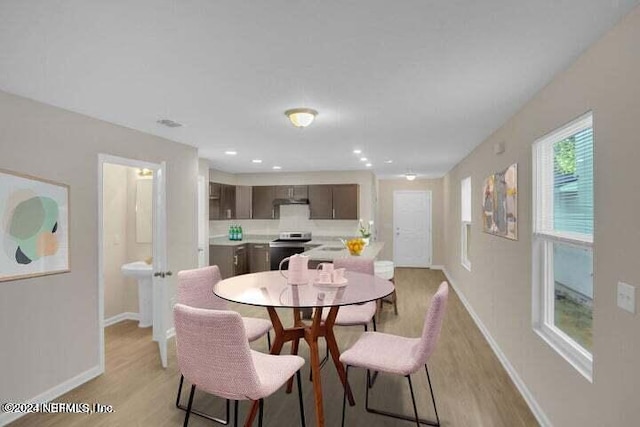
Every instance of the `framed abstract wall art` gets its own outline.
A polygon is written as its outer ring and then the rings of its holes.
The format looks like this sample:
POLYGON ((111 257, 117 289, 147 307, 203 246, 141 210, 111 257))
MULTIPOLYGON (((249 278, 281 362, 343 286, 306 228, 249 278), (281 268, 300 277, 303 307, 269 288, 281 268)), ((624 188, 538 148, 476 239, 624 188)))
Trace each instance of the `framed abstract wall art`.
POLYGON ((69 186, 51 181, 0 169, 0 282, 5 281, 61 273, 70 272, 69 251, 69 186))
POLYGON ((514 240, 518 239, 517 228, 517 164, 513 164, 502 171, 494 173, 486 178, 483 185, 483 205, 482 209, 483 213, 483 231, 492 234, 514 240))

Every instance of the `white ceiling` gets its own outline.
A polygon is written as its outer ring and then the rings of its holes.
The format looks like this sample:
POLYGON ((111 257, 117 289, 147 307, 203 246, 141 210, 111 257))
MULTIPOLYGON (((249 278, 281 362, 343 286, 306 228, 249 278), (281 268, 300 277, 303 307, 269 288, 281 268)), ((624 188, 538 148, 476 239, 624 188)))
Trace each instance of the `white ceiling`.
POLYGON ((254 0, 250 1, 212 0, 73 0, 0 0, 0 89, 94 117, 199 147, 201 157, 209 158, 213 166, 228 172, 264 172, 279 164, 283 172, 317 170, 357 170, 366 168, 351 151, 359 147, 374 166, 370 167, 378 176, 391 176, 411 170, 425 176, 441 176, 510 117, 547 82, 638 4, 638 0, 451 0, 447 1, 329 0, 254 0), (282 112, 291 107, 310 107, 320 111, 315 124, 303 130, 292 127, 282 112), (155 123, 165 117, 185 124, 172 130, 155 123), (229 148, 239 152, 235 158, 224 154, 229 148), (262 165, 250 162, 255 157, 263 160, 262 165))

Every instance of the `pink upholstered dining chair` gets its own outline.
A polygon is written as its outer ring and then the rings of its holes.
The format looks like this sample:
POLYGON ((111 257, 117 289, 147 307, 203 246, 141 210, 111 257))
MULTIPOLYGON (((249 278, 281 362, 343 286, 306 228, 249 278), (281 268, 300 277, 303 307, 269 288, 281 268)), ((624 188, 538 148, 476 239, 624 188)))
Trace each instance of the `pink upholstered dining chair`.
POLYGON ((187 380, 192 384, 184 421, 186 427, 191 413, 194 394, 196 387, 210 394, 235 401, 235 426, 238 418, 238 401, 243 400, 259 401, 259 425, 262 426, 263 410, 263 399, 271 395, 295 374, 297 378, 301 425, 305 427, 305 420, 299 369, 304 365, 304 359, 298 356, 286 355, 270 355, 252 350, 249 346, 243 320, 237 312, 222 310, 210 310, 191 307, 181 304, 176 304, 174 311, 177 357, 179 369, 187 380))
MULTIPOLYGON (((377 304, 374 300, 363 304, 358 304, 340 307, 335 321, 335 325, 342 326, 346 326, 363 325, 366 332, 367 331, 369 322, 373 322, 373 330, 377 331, 375 315, 377 310, 377 304)), ((374 275, 374 259, 351 257, 347 258, 336 258, 333 262, 335 268, 344 268, 348 271, 350 271, 374 275)), ((322 317, 324 321, 328 316, 328 310, 325 310, 322 317)))
MULTIPOLYGON (((346 365, 346 375, 348 379, 349 367, 359 367, 367 369, 366 402, 366 411, 404 420, 415 421, 418 427, 422 423, 436 426, 440 425, 435 399, 427 366, 427 362, 436 347, 444 317, 449 290, 447 282, 442 282, 433 297, 425 318, 421 338, 408 338, 384 333, 372 332, 365 332, 356 342, 353 346, 341 354, 340 361, 346 365), (370 370, 403 375, 408 381, 412 399, 414 414, 414 418, 405 415, 392 413, 369 407, 369 389, 373 386, 370 370), (419 418, 411 380, 411 375, 420 369, 424 365, 429 385, 436 418, 435 422, 419 418)), ((343 405, 342 424, 344 427, 345 413, 345 400, 343 396, 343 405)))
MULTIPOLYGON (((216 296, 213 292, 213 286, 221 280, 221 275, 217 265, 193 269, 180 271, 177 276, 177 302, 188 306, 205 309, 222 310, 228 310, 228 302, 216 296)), ((248 342, 252 342, 260 338, 266 334, 269 349, 271 345, 269 332, 272 327, 270 320, 256 318, 242 317, 248 342)), ((219 423, 226 424, 229 418, 229 401, 227 401, 226 409, 227 415, 226 420, 214 417, 196 409, 192 409, 192 413, 219 423)), ((186 410, 186 406, 180 403, 181 393, 185 376, 181 376, 176 401, 176 405, 179 409, 186 410)))

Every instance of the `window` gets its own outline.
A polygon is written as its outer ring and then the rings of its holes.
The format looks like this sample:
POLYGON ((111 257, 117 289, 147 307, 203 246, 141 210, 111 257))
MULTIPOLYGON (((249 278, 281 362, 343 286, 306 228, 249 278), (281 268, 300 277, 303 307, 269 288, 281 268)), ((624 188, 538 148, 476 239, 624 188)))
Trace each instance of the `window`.
POLYGON ((592 372, 593 247, 594 206, 593 197, 593 115, 589 113, 536 141, 533 146, 533 291, 533 325, 536 332, 591 381, 592 372))
POLYGON ((471 226, 471 178, 467 177, 461 181, 461 259, 461 263, 467 270, 471 271, 471 263, 469 259, 469 254, 471 226))

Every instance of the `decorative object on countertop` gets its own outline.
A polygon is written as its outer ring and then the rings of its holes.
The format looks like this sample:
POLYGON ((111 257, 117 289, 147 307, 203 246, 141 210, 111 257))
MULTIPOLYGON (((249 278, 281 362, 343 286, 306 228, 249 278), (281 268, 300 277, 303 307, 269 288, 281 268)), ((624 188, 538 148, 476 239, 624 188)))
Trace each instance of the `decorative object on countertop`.
POLYGON ((345 245, 349 251, 351 256, 359 256, 362 252, 365 246, 365 241, 361 238, 355 238, 349 240, 345 242, 345 245))
POLYGON ((365 244, 365 246, 369 244, 371 235, 372 235, 372 227, 374 223, 371 219, 365 227, 365 223, 364 225, 362 218, 359 221, 359 232, 365 244))
POLYGON ((234 241, 239 241, 243 240, 243 234, 242 227, 239 225, 232 224, 229 228, 229 234, 228 236, 229 240, 234 241))

